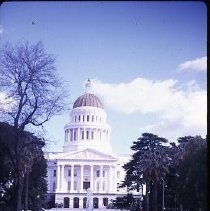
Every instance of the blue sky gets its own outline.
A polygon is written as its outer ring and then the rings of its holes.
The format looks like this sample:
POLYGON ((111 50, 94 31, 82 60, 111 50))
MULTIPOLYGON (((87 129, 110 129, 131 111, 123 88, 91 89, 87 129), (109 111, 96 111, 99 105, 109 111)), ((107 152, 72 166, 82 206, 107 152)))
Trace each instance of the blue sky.
MULTIPOLYGON (((207 45, 207 10, 205 4, 197 1, 187 2, 125 2, 66 2, 47 2, 7 2, 2 4, 0 10, 0 39, 1 44, 8 42, 14 43, 25 41, 35 43, 41 40, 48 52, 56 55, 56 64, 59 73, 68 84, 67 88, 71 96, 67 100, 70 109, 77 97, 84 93, 83 84, 87 78, 91 78, 94 91, 104 101, 108 124, 112 126, 111 141, 114 153, 130 153, 130 145, 144 132, 152 132, 171 140, 183 135, 206 134, 206 96, 207 70, 206 65, 207 45)), ((62 149, 63 139, 63 127, 68 121, 69 115, 67 111, 54 118, 46 124, 47 136, 54 141, 47 146, 49 150, 58 151, 62 149)))

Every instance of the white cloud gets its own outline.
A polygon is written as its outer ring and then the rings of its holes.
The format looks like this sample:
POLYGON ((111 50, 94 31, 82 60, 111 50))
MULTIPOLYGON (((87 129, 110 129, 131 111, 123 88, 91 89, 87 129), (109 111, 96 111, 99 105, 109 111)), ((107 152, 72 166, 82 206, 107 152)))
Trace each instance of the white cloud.
POLYGON ((183 71, 198 71, 196 72, 206 71, 207 69, 207 57, 205 56, 206 57, 198 58, 193 60, 189 60, 184 62, 180 64, 179 64, 178 68, 178 72, 183 71))
POLYGON ((14 102, 11 98, 8 98, 8 97, 4 92, 0 92, 0 112, 3 111, 8 111, 11 107, 14 102))
POLYGON ((116 111, 128 114, 132 113, 143 114, 153 114, 158 118, 159 122, 151 122, 151 124, 147 125, 143 128, 141 128, 142 132, 149 130, 158 134, 163 133, 170 135, 175 135, 179 136, 186 135, 194 135, 199 134, 204 135, 206 134, 207 120, 206 121, 207 113, 207 91, 200 88, 198 84, 194 81, 191 81, 183 87, 178 86, 178 81, 172 79, 160 81, 154 81, 142 78, 137 78, 129 83, 111 84, 98 81, 93 81, 93 91, 103 98, 105 105, 116 111))

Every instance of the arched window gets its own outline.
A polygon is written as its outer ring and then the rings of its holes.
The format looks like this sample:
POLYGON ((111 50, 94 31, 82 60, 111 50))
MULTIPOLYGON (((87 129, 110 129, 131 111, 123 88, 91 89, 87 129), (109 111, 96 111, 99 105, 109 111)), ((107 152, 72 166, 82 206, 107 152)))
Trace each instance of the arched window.
POLYGON ((84 129, 82 132, 82 140, 84 140, 84 129))
POLYGON ((108 198, 103 198, 103 205, 106 206, 108 205, 108 198))
POLYGON ((84 197, 83 200, 83 208, 86 208, 87 198, 88 197, 84 197))
POLYGON ((64 208, 69 208, 69 197, 64 197, 64 208))
POLYGON ((73 201, 73 208, 79 208, 79 198, 77 197, 75 197, 73 201))
POLYGON ((76 139, 76 128, 74 131, 74 142, 76 139))
POLYGON ((98 209, 98 203, 99 199, 95 197, 93 199, 93 204, 94 208, 98 209))

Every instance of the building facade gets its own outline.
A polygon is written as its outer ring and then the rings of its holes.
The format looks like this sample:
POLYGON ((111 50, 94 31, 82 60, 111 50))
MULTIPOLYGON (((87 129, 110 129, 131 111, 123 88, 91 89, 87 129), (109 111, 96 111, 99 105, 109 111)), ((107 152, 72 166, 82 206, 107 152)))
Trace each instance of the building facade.
MULTIPOLYGON (((89 79, 86 84, 86 92, 82 96, 78 97, 74 103, 70 113, 70 121, 64 127, 65 138, 63 148, 63 152, 51 153, 47 153, 48 167, 47 179, 48 185, 48 194, 55 196, 55 203, 62 204, 66 208, 85 208, 86 202, 87 189, 90 188, 93 193, 93 203, 95 209, 107 207, 111 200, 119 196, 123 196, 127 194, 127 188, 119 188, 120 183, 124 180, 125 173, 122 167, 130 159, 130 155, 117 155, 112 152, 110 141, 110 127, 107 122, 103 105, 99 98, 91 92, 91 84, 89 79)), ((139 195, 141 194, 136 192, 135 195, 139 195)))

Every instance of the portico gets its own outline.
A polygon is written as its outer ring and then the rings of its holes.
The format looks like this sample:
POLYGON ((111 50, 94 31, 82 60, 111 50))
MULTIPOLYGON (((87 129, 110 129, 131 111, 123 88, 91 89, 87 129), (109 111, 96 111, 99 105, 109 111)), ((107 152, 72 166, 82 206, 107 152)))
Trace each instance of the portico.
POLYGON ((90 188, 93 192, 100 193, 112 193, 116 191, 116 184, 114 183, 115 173, 115 166, 113 161, 109 162, 104 162, 103 164, 91 161, 81 162, 75 162, 77 161, 71 162, 58 160, 57 164, 56 187, 56 193, 65 193, 63 192, 72 193, 86 193, 87 188, 90 188))

